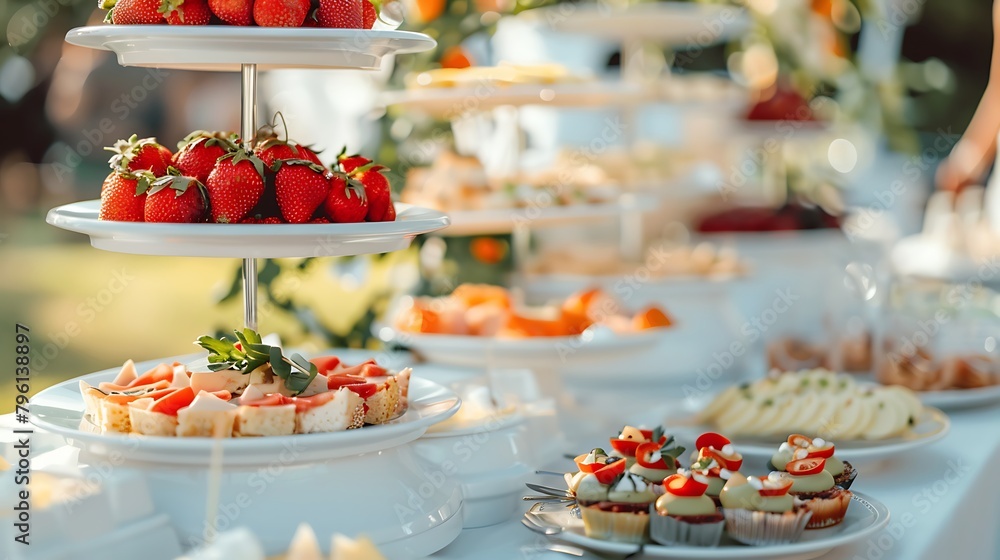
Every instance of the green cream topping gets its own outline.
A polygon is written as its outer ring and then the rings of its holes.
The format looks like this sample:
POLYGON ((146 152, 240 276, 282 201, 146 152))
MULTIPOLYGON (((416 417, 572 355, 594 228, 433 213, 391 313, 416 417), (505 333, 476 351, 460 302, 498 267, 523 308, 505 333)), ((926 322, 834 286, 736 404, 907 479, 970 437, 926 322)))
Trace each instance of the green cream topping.
POLYGON ((791 479, 793 483, 790 492, 805 492, 809 493, 818 492, 822 492, 834 488, 834 480, 832 475, 825 470, 813 475, 792 475, 791 479))
POLYGON ((787 463, 791 461, 794 450, 790 449, 786 450, 780 449, 771 457, 771 463, 776 470, 782 471, 786 470, 787 463))
POLYGON ((677 470, 647 468, 637 463, 629 467, 629 472, 641 477, 646 480, 653 483, 659 483, 663 481, 663 479, 675 473, 677 470))
POLYGON ((844 463, 840 460, 833 456, 826 459, 825 467, 824 470, 830 474, 835 477, 843 474, 844 470, 844 463))
POLYGON ((727 481, 719 477, 708 477, 708 488, 705 493, 709 496, 719 496, 727 481))
POLYGON ((588 474, 581 478, 576 489, 575 495, 578 501, 591 502, 607 501, 608 497, 608 487, 601 484, 593 474, 588 474))
POLYGON ((793 507, 793 497, 787 494, 780 496, 761 496, 755 488, 749 484, 744 476, 737 472, 727 482, 720 494, 720 499, 723 508, 732 509, 744 509, 758 511, 779 513, 791 511, 793 507))
POLYGON ((624 503, 652 503, 656 498, 652 491, 651 487, 640 477, 628 473, 612 488, 608 492, 607 497, 608 501, 624 503))
POLYGON ((662 515, 694 516, 709 515, 716 513, 716 507, 712 499, 704 495, 700 496, 675 496, 669 492, 659 497, 656 501, 656 509, 662 515))

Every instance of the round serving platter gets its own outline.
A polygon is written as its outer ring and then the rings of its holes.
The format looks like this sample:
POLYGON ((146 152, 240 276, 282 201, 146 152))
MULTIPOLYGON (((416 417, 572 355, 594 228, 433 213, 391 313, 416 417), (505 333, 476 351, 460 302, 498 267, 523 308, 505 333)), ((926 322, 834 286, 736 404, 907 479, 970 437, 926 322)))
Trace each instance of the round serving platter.
POLYGON ((578 336, 562 336, 509 339, 458 335, 422 334, 398 331, 390 327, 377 328, 378 335, 384 342, 397 344, 408 349, 427 361, 451 366, 483 367, 538 368, 557 369, 576 363, 609 360, 634 356, 638 353, 653 348, 669 335, 671 328, 645 330, 621 335, 602 330, 597 334, 587 332, 578 336))
POLYGON ((437 43, 426 35, 407 31, 317 28, 283 28, 239 26, 111 25, 100 25, 71 29, 66 36, 66 41, 74 45, 115 52, 120 65, 174 69, 216 71, 239 71, 242 64, 257 64, 259 69, 280 68, 314 68, 379 69, 383 57, 395 54, 412 53, 433 49, 437 43))
POLYGON ((417 235, 432 232, 449 226, 449 218, 439 211, 396 203, 397 217, 394 222, 375 222, 320 224, 217 224, 211 223, 185 224, 99 221, 100 200, 91 200, 61 206, 50 210, 46 219, 51 225, 90 236, 94 248, 121 253, 167 256, 262 258, 341 256, 390 252, 406 248, 417 235))
MULTIPOLYGON (((844 520, 841 524, 832 528, 806 531, 799 542, 787 544, 763 546, 750 546, 739 544, 724 536, 718 547, 666 546, 654 544, 641 545, 641 557, 694 560, 738 560, 742 559, 801 560, 816 558, 838 547, 858 542, 884 528, 889 522, 889 510, 884 504, 865 494, 855 492, 844 520)), ((632 554, 640 551, 639 545, 595 539, 585 536, 582 520, 578 519, 562 504, 538 503, 525 513, 524 525, 543 534, 547 529, 549 538, 562 540, 596 552, 611 554, 632 554)))
MULTIPOLYGON (((288 464, 297 464, 362 454, 397 446, 417 439, 432 425, 451 417, 460 408, 461 400, 450 390, 426 379, 412 378, 409 390, 409 407, 403 415, 385 424, 347 431, 254 438, 229 438, 218 440, 222 447, 222 462, 226 465, 266 465, 277 457, 288 457, 288 464)), ((96 428, 85 415, 85 408, 79 385, 81 380, 95 386, 99 383, 113 380, 120 368, 114 368, 65 381, 41 391, 30 400, 31 422, 39 428, 63 436, 72 445, 99 456, 125 456, 131 461, 178 465, 207 466, 217 441, 210 438, 181 438, 95 433, 96 428)), ((136 365, 140 371, 174 359, 169 358, 136 365)))

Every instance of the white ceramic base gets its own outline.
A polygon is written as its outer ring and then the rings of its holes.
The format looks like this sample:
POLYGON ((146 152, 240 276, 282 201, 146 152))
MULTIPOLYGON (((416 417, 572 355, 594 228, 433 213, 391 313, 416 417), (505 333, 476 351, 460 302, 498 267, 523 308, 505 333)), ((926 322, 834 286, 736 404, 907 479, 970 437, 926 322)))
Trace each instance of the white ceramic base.
MULTIPOLYGON (((254 467, 226 467, 221 477, 215 527, 220 533, 239 526, 247 527, 257 535, 269 555, 285 551, 298 525, 304 522, 311 525, 323 544, 335 533, 355 536, 364 534, 371 538, 388 558, 406 558, 431 554, 450 543, 462 529, 462 494, 457 482, 439 472, 425 468, 408 445, 376 452, 307 465, 284 464, 279 453, 271 461, 254 467)), ((156 511, 168 515, 186 549, 204 543, 209 476, 205 467, 162 466, 133 462, 125 458, 117 468, 133 468, 141 472, 148 481, 156 511)))
POLYGON ((115 52, 121 65, 192 70, 239 71, 241 64, 257 64, 261 68, 328 68, 379 69, 383 56, 424 51, 435 47, 436 41, 425 35, 407 31, 310 28, 276 28, 221 26, 123 25, 100 25, 72 29, 67 33, 66 41, 75 45, 115 52))

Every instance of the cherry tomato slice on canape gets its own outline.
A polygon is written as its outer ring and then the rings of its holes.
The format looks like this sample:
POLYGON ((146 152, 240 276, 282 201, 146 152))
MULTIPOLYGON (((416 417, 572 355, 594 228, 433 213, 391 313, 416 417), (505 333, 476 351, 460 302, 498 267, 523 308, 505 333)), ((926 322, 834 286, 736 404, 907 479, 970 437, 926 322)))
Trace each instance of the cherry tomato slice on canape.
MULTIPOLYGON (((759 495, 763 497, 783 496, 787 494, 793 484, 791 480, 783 481, 783 485, 775 487, 768 487, 766 486, 758 491, 759 495)), ((761 480, 767 480, 766 476, 761 478, 761 480)))
POLYGON ((723 435, 713 432, 706 432, 698 437, 696 441, 696 448, 700 450, 707 447, 711 447, 717 450, 721 450, 726 445, 731 444, 731 441, 723 435))
POLYGON ((823 446, 818 447, 812 446, 808 448, 808 458, 820 458, 827 459, 833 456, 835 449, 834 443, 827 443, 823 446))
POLYGON ((703 495, 709 486, 698 481, 693 477, 689 478, 679 474, 675 474, 664 479, 663 484, 666 491, 676 496, 686 497, 703 495))
POLYGON ((787 439, 787 443, 795 447, 809 447, 812 443, 812 439, 804 435, 800 434, 790 434, 787 439))
POLYGON ((736 471, 741 468, 743 461, 742 457, 736 458, 725 455, 720 450, 705 447, 701 449, 700 455, 714 459, 721 467, 731 471, 736 471))
POLYGON ((668 468, 666 461, 661 456, 657 461, 652 461, 652 455, 660 451, 662 444, 655 442, 647 442, 638 445, 635 452, 636 462, 642 467, 654 469, 664 469, 668 468))
POLYGON ((626 459, 620 458, 612 462, 604 465, 604 466, 593 473, 599 482, 604 485, 608 485, 612 483, 616 477, 624 473, 626 468, 626 459))
MULTIPOLYGON (((585 453, 574 458, 574 462, 575 462, 579 471, 585 473, 592 474, 607 465, 605 463, 600 461, 596 461, 592 463, 583 463, 590 454, 591 453, 585 453)), ((592 453, 597 450, 596 448, 592 453)))
POLYGON ((801 476, 817 474, 823 471, 825 464, 825 459, 821 458, 808 458, 788 462, 785 469, 791 474, 801 476))

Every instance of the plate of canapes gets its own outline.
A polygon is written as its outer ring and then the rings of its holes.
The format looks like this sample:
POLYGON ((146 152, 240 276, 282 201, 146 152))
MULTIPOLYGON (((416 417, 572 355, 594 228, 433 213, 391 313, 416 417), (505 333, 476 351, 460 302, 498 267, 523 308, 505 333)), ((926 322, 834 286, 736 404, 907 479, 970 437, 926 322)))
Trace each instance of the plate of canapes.
POLYGON ((599 447, 575 457, 576 471, 564 475, 565 485, 558 487, 527 485, 543 495, 528 498, 539 501, 527 511, 521 523, 531 530, 599 552, 622 554, 640 553, 657 558, 714 559, 755 558, 816 558, 835 548, 863 539, 886 526, 890 515, 884 503, 849 489, 859 474, 851 464, 836 457, 833 443, 793 433, 774 455, 777 463, 769 473, 743 473, 743 456, 727 437, 711 431, 697 437, 689 466, 682 467, 684 449, 660 429, 648 430, 627 426, 610 441, 610 453, 599 447))
POLYGON ((409 367, 395 373, 372 360, 350 365, 335 356, 320 356, 307 359, 297 354, 288 355, 278 346, 266 344, 256 332, 244 328, 232 338, 203 336, 196 342, 209 352, 186 364, 175 360, 137 364, 129 360, 123 366, 72 379, 41 391, 30 400, 31 422, 40 428, 66 437, 72 444, 99 455, 121 454, 134 460, 174 464, 206 465, 217 446, 221 446, 222 463, 235 465, 266 464, 280 455, 294 462, 318 460, 369 452, 415 440, 434 424, 452 416, 462 403, 452 391, 424 379, 411 378, 409 367))
POLYGON ((850 375, 835 373, 822 368, 795 372, 773 372, 754 382, 730 386, 704 399, 689 399, 686 404, 695 409, 679 419, 674 413, 666 421, 675 427, 675 433, 692 436, 709 429, 729 434, 746 455, 770 457, 773 449, 791 433, 807 433, 838 442, 838 448, 845 457, 861 460, 876 460, 938 441, 948 433, 951 421, 941 410, 922 404, 916 393, 902 386, 888 386, 857 380, 850 375))
POLYGON ((578 360, 612 359, 633 355, 638 351, 651 348, 674 330, 674 322, 665 311, 655 305, 631 312, 616 298, 601 289, 588 289, 571 295, 563 301, 540 306, 528 306, 519 301, 517 294, 501 287, 476 284, 459 285, 450 296, 407 298, 395 313, 392 325, 379 328, 378 335, 383 341, 405 347, 428 361, 456 366, 533 367, 561 367, 578 360))

